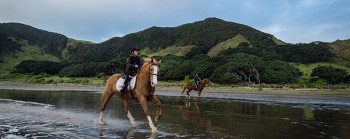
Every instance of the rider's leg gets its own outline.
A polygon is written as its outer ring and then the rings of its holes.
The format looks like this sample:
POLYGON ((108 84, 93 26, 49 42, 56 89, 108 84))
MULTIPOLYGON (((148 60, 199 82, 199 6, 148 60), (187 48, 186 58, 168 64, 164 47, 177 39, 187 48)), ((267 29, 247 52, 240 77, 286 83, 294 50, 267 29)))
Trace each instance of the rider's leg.
POLYGON ((127 86, 128 83, 131 78, 128 76, 131 74, 127 73, 126 72, 126 76, 125 79, 124 84, 121 91, 121 95, 123 95, 126 90, 127 86))

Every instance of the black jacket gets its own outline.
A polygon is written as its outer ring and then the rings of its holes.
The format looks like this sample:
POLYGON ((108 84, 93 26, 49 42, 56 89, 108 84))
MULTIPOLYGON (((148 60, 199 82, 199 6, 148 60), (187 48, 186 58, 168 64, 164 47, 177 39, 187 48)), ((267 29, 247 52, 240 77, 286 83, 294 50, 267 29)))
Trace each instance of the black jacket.
POLYGON ((132 74, 137 72, 138 68, 141 68, 140 67, 140 61, 139 57, 135 56, 131 55, 133 56, 128 57, 127 61, 126 62, 126 73, 132 74), (138 65, 138 67, 137 69, 136 65, 138 65))

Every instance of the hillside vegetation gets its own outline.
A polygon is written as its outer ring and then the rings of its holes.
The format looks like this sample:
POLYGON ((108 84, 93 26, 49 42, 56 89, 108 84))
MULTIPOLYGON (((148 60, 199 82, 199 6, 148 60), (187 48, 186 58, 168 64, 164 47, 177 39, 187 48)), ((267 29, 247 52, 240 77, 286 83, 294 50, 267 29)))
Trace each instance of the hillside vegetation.
POLYGON ((350 39, 346 40, 337 40, 334 42, 330 43, 330 45, 332 49, 333 52, 337 55, 338 59, 337 59, 340 63, 349 67, 350 67, 350 39))
POLYGON ((32 46, 27 44, 19 48, 21 50, 15 53, 11 53, 5 56, 1 55, 2 62, 0 62, 0 72, 1 72, 0 76, 4 76, 15 70, 15 66, 19 64, 23 61, 29 60, 46 61, 59 62, 60 60, 56 57, 52 55, 46 53, 41 50, 40 47, 36 46, 32 46))
MULTIPOLYGON (((272 35, 257 30, 248 26, 215 18, 208 18, 204 20, 173 27, 152 27, 139 32, 129 34, 122 37, 115 37, 100 43, 93 43, 88 41, 71 39, 61 34, 45 31, 26 25, 18 23, 6 23, 0 24, 0 70, 2 79, 11 79, 18 73, 22 74, 50 76, 68 77, 101 77, 105 78, 116 73, 123 73, 125 66, 125 62, 131 48, 136 47, 140 48, 141 57, 152 57, 162 61, 161 71, 159 76, 161 80, 170 81, 189 80, 196 71, 202 78, 209 77, 212 81, 222 84, 244 84, 248 85, 264 83, 271 84, 291 84, 302 83, 338 84, 349 83, 350 40, 338 40, 331 43, 319 42, 292 44, 285 43, 272 35), (324 74, 334 75, 338 78, 332 78, 324 74)), ((53 82, 44 80, 50 78, 40 78, 40 82, 53 82)))

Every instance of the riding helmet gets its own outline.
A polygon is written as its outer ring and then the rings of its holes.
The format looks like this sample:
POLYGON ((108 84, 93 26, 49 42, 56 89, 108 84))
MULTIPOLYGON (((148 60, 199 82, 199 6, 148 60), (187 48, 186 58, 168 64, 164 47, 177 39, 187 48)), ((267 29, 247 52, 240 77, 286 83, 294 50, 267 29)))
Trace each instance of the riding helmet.
POLYGON ((130 54, 132 54, 135 50, 139 51, 140 50, 136 47, 135 47, 131 49, 130 54))

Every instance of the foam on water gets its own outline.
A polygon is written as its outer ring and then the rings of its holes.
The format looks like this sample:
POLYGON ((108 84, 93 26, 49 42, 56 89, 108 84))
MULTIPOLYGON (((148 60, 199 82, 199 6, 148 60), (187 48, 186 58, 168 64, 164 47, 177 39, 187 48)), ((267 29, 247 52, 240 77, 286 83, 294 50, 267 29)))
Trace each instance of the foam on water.
MULTIPOLYGON (((98 125, 99 115, 98 113, 93 113, 75 112, 64 110, 57 110, 54 105, 40 103, 6 99, 0 99, 0 138, 94 138, 98 137, 111 138, 121 138, 126 136, 125 133, 134 132, 136 131, 142 134, 149 134, 150 132, 147 122, 137 121, 136 127, 131 125, 128 119, 118 119, 114 118, 107 113, 106 112, 104 120, 108 123, 103 126, 98 125)), ((169 136, 170 134, 161 132, 155 135, 169 136)), ((151 139, 152 135, 150 135, 151 139)))

